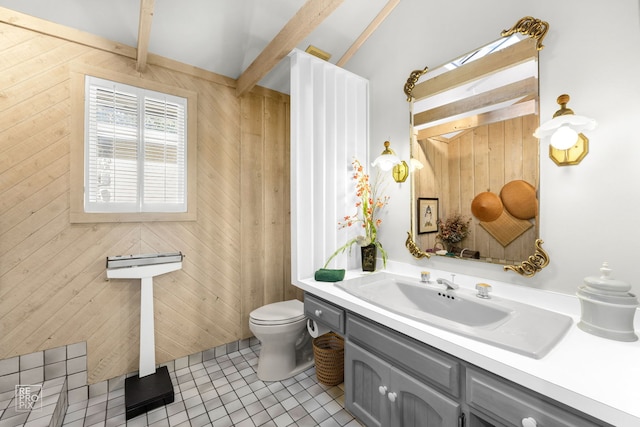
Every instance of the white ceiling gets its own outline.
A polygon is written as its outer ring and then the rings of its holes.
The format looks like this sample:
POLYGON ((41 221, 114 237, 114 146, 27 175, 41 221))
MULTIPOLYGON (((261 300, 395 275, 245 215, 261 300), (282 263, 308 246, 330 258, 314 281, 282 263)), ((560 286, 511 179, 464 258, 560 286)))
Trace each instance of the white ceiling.
MULTIPOLYGON (((258 55, 304 4, 306 0, 156 0, 149 42, 149 52, 236 79, 242 74, 258 55)), ((0 6, 107 38, 133 47, 137 46, 140 0, 0 0, 0 6)), ((332 54, 330 61, 335 64, 383 8, 388 0, 346 0, 316 29, 298 45, 298 49, 304 50, 311 44, 332 54)), ((281 62, 257 84, 288 94, 289 86, 288 63, 281 62)))

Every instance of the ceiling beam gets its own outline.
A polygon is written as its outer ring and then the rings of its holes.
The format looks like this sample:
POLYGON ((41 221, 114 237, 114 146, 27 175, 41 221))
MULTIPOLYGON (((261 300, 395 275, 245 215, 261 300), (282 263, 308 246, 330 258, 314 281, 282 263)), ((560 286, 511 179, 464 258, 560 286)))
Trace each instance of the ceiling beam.
MULTIPOLYGON (((0 23, 4 23, 68 41, 135 60, 137 55, 136 48, 85 32, 17 12, 0 6, 0 23)), ((146 63, 156 65, 203 79, 235 89, 237 80, 172 59, 149 53, 146 63)))
POLYGON ((495 89, 475 95, 444 105, 420 112, 414 115, 414 125, 418 126, 440 120, 443 120, 453 116, 462 114, 479 109, 493 106, 500 103, 524 97, 533 96, 538 92, 538 80, 534 77, 530 77, 523 80, 499 87, 495 89))
POLYGON ((337 66, 342 67, 347 63, 356 52, 365 42, 378 27, 388 16, 399 3, 401 0, 389 0, 387 3, 362 33, 354 42, 336 64, 337 66))
POLYGON ((536 48, 537 41, 531 38, 527 38, 515 44, 485 56, 442 74, 429 79, 429 74, 426 75, 427 80, 417 84, 411 93, 416 101, 450 90, 481 79, 504 70, 529 61, 538 61, 539 52, 536 48))
POLYGON ((89 33, 25 14, 6 8, 0 6, 0 21, 5 23, 11 25, 72 42, 120 55, 133 59, 136 55, 135 48, 89 33))
POLYGON ((136 68, 138 72, 142 72, 145 70, 147 63, 148 49, 154 10, 155 0, 140 0, 140 9, 139 26, 137 50, 136 61, 136 68))
POLYGON ((308 0, 295 14, 242 74, 238 79, 236 95, 241 96, 249 91, 265 76, 293 49, 316 28, 341 4, 344 0, 308 0))
MULTIPOLYGON (((537 113, 537 103, 536 99, 531 99, 527 101, 514 104, 501 109, 475 115, 439 125, 425 128, 418 131, 417 140, 422 140, 428 138, 438 138, 446 134, 459 132, 481 126, 508 120, 515 118, 537 113)), ((448 138, 441 138, 440 141, 449 143, 448 138)))

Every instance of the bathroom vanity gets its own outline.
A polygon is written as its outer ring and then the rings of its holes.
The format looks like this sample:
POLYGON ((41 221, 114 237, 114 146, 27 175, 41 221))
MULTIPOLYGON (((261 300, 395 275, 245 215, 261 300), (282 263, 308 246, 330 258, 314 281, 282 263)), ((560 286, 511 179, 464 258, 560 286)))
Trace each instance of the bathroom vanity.
MULTIPOLYGON (((565 337, 547 354, 539 359, 522 355, 421 323, 371 304, 345 292, 339 285, 305 280, 299 286, 305 290, 305 315, 345 336, 345 407, 367 426, 612 426, 629 426, 640 425, 639 411, 632 397, 638 378, 636 365, 628 368, 601 360, 602 353, 620 361, 640 354, 638 343, 620 343, 595 337, 581 331, 573 324, 565 337), (601 394, 608 396, 611 402, 600 399, 601 394), (627 356, 619 357, 624 350, 627 356)), ((575 298, 521 288, 522 299, 532 302, 547 300, 548 307, 557 310, 565 305, 569 315, 575 320, 575 298)), ((520 292, 512 285, 500 284, 493 289, 496 294, 503 292, 514 298, 520 292)))

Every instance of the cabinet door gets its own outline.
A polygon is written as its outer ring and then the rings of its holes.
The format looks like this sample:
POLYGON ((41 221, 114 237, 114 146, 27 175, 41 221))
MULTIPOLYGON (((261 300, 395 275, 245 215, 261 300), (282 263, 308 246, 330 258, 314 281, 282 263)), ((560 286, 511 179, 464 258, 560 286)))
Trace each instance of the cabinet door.
POLYGON ((391 419, 396 421, 391 425, 401 427, 449 427, 458 425, 458 418, 461 412, 460 404, 411 376, 394 368, 391 368, 391 381, 388 396, 391 412, 391 419))
POLYGON ((500 377, 474 369, 467 369, 466 382, 466 394, 469 405, 479 413, 486 413, 506 424, 520 426, 526 418, 530 423, 542 427, 599 427, 607 425, 596 420, 592 420, 582 415, 574 414, 570 408, 562 407, 543 399, 530 390, 518 386, 500 377))
POLYGON ((382 360, 347 340, 345 344, 345 408, 368 427, 377 427, 389 425, 388 411, 389 407, 386 392, 389 386, 389 378, 390 366, 382 360))

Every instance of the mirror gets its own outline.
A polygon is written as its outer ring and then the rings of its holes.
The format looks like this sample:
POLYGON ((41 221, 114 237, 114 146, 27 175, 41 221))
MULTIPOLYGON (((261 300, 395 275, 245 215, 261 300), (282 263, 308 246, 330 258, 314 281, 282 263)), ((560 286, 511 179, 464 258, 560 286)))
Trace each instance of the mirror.
POLYGON ((416 258, 438 254, 462 259, 504 264, 506 269, 530 277, 549 263, 539 238, 538 194, 539 176, 539 142, 532 134, 539 125, 538 106, 538 52, 548 29, 548 23, 526 16, 510 29, 503 31, 501 38, 432 70, 413 70, 404 88, 410 107, 411 163, 424 166, 413 171, 411 181, 411 229, 405 245, 416 258))

